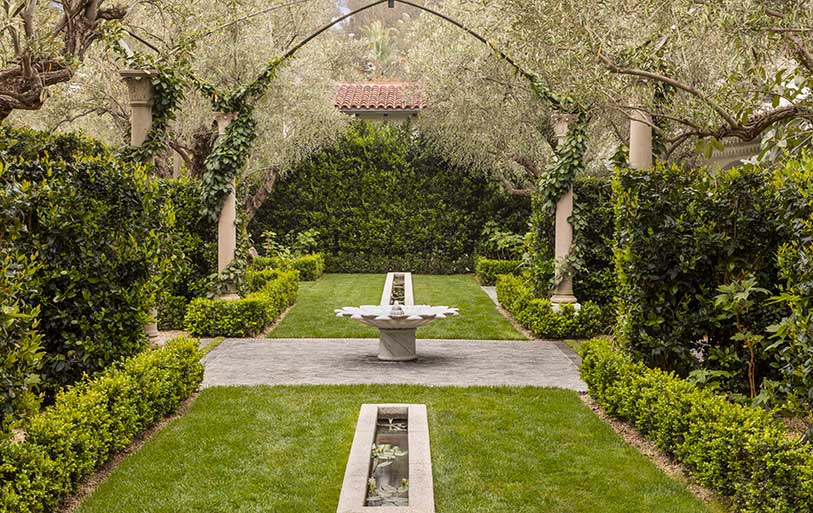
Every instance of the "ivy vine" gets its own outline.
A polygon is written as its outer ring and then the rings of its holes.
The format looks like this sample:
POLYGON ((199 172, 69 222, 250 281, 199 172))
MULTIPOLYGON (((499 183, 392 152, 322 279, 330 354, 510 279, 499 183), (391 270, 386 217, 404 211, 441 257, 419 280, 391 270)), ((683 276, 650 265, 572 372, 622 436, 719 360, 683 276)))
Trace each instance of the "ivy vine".
POLYGON ((168 63, 152 56, 136 52, 128 53, 119 42, 123 35, 123 29, 120 23, 111 23, 106 27, 104 37, 108 47, 131 69, 142 70, 149 75, 153 90, 152 123, 144 142, 138 146, 128 145, 118 152, 121 159, 145 164, 168 149, 168 132, 169 124, 176 119, 176 113, 181 102, 185 98, 183 73, 188 66, 185 52, 178 53, 178 62, 168 63))
POLYGON ((214 110, 222 114, 235 116, 226 129, 224 135, 218 139, 214 149, 204 162, 203 195, 204 215, 216 221, 226 197, 232 190, 232 182, 240 175, 248 160, 253 144, 257 137, 256 124, 253 113, 257 101, 268 88, 283 60, 279 58, 273 58, 253 82, 226 93, 220 91, 210 84, 198 79, 192 80, 195 87, 203 94, 208 96, 214 110))

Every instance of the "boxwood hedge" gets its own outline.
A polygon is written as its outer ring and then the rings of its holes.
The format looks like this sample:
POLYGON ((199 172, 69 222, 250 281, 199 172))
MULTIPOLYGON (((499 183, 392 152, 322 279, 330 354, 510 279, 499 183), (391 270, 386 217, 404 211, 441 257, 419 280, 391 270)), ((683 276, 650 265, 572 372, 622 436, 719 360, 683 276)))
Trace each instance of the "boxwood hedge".
POLYGON ((610 324, 601 307, 595 303, 587 301, 581 304, 581 309, 577 311, 571 306, 563 304, 558 311, 553 310, 549 299, 534 298, 530 282, 527 278, 508 275, 499 275, 497 279, 497 295, 500 303, 521 325, 530 330, 538 337, 548 339, 586 338, 598 335, 608 331, 610 324))
POLYGON ((791 438, 780 423, 762 410, 729 402, 725 397, 695 387, 672 373, 646 367, 618 349, 610 339, 594 339, 579 348, 582 358, 581 375, 589 387, 590 393, 608 413, 630 423, 660 448, 681 462, 699 483, 730 499, 739 513, 813 513, 813 450, 810 445, 791 438))
POLYGON ((52 405, 26 421, 24 442, 5 437, 0 440, 0 513, 42 513, 56 510, 61 500, 75 491, 79 483, 98 469, 114 454, 121 451, 139 435, 163 417, 175 411, 184 400, 188 398, 201 382, 203 373, 197 339, 177 339, 166 344, 163 348, 146 351, 106 370, 95 379, 87 379, 61 391, 52 405))
POLYGON ((244 298, 233 300, 207 299, 199 298, 192 301, 187 308, 185 320, 185 328, 191 335, 202 336, 250 337, 260 333, 271 324, 284 310, 295 302, 299 283, 298 271, 288 271, 268 270, 250 278, 250 283, 259 288, 255 290, 249 290, 244 298))

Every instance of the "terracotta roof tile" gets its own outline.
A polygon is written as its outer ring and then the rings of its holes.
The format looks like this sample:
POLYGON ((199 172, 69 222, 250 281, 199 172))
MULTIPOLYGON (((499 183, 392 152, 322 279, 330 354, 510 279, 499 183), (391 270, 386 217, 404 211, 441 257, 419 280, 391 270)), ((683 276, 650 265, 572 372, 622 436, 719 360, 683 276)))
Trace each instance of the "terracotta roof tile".
POLYGON ((368 83, 340 83, 336 99, 336 107, 342 111, 410 111, 421 110, 424 106, 422 92, 417 84, 406 82, 370 82, 368 83))

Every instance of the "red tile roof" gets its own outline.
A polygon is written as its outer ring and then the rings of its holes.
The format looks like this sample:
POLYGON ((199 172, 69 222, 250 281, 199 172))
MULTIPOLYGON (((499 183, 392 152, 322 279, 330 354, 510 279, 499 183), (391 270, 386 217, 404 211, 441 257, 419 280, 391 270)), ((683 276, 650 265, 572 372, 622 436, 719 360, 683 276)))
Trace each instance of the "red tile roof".
POLYGON ((371 82, 367 83, 340 83, 336 99, 336 107, 343 112, 364 111, 414 111, 421 110, 424 106, 422 92, 417 84, 406 82, 371 82))

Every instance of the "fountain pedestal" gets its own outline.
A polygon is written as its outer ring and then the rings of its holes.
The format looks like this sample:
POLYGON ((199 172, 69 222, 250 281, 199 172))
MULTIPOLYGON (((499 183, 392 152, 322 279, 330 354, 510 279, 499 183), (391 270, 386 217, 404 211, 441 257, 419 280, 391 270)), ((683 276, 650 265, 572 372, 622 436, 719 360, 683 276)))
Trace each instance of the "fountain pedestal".
POLYGON ((442 306, 414 305, 411 273, 388 273, 380 305, 365 305, 358 307, 346 307, 335 310, 337 316, 346 317, 379 329, 379 350, 378 359, 385 361, 408 361, 417 359, 416 348, 416 328, 427 325, 436 320, 458 315, 458 309, 442 306))
POLYGON ((408 361, 417 359, 416 346, 416 329, 379 329, 379 344, 378 359, 385 361, 408 361))

